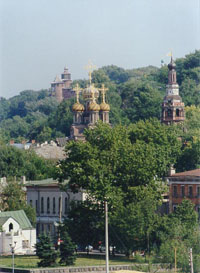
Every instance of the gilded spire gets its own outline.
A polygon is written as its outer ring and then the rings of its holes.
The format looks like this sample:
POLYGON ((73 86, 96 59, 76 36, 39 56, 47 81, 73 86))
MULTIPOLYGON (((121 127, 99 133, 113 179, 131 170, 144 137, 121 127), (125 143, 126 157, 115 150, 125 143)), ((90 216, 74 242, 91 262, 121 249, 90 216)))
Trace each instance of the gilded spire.
POLYGON ((102 84, 102 88, 98 89, 101 91, 102 95, 102 103, 105 103, 105 94, 108 90, 108 89, 107 87, 106 89, 104 84, 102 84))
POLYGON ((89 61, 88 65, 84 68, 88 71, 90 86, 92 82, 92 73, 95 68, 96 70, 96 66, 93 64, 92 63, 93 62, 89 61))
POLYGON ((76 102, 79 103, 79 95, 81 91, 81 89, 78 84, 79 83, 77 83, 74 89, 74 90, 76 94, 76 102))

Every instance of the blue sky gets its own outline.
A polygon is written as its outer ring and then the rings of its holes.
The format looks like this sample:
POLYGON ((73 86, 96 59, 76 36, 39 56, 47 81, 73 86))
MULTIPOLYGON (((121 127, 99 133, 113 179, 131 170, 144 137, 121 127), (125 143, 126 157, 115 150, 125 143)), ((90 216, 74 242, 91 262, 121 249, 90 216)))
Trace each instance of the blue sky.
POLYGON ((72 79, 87 78, 87 73, 84 68, 90 59, 98 67, 113 64, 125 68, 134 68, 151 65, 160 66, 161 58, 168 62, 167 54, 171 49, 175 58, 181 57, 200 48, 200 0, 0 0, 0 95, 7 98, 18 94, 23 90, 39 90, 43 88, 49 88, 56 75, 61 73, 66 64, 72 74, 72 79))

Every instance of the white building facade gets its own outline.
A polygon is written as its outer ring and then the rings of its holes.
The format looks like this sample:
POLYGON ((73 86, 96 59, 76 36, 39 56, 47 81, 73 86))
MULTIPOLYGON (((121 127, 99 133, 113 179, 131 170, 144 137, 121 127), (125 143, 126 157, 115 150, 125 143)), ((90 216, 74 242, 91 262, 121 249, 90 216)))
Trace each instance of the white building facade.
POLYGON ((0 254, 7 255, 11 254, 11 246, 15 247, 14 248, 15 254, 35 254, 36 234, 36 229, 32 227, 32 226, 25 213, 22 209, 18 211, 12 211, 0 212, 0 224, 1 228, 0 233, 0 254))

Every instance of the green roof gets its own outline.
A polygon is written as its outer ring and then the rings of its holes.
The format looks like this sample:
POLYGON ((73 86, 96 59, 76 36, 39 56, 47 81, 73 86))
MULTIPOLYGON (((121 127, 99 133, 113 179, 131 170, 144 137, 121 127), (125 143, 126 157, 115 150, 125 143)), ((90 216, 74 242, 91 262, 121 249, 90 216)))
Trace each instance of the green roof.
POLYGON ((6 216, 4 217, 0 217, 0 226, 1 226, 10 218, 6 216))
POLYGON ((29 220, 24 211, 25 210, 20 210, 16 211, 10 211, 0 212, 0 223, 5 223, 5 221, 10 217, 11 217, 17 221, 22 229, 31 229, 32 227, 32 226, 29 220), (6 217, 7 219, 5 219, 6 217))
POLYGON ((46 186, 56 184, 58 184, 58 181, 53 179, 54 178, 50 178, 42 180, 27 181, 25 186, 46 186))

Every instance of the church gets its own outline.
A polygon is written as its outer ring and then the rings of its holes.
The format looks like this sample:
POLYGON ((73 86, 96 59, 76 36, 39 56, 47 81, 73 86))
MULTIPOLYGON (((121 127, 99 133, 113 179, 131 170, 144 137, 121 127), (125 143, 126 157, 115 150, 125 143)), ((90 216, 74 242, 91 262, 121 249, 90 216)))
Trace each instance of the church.
POLYGON ((92 128, 100 119, 104 123, 109 124, 109 116, 110 106, 106 102, 105 94, 108 89, 106 89, 103 83, 101 88, 97 88, 92 82, 91 70, 89 73, 89 85, 85 88, 81 89, 77 84, 74 90, 76 94, 76 103, 72 106, 73 116, 73 123, 71 127, 70 139, 79 140, 84 140, 83 131, 87 128, 92 128), (83 103, 80 103, 80 94, 82 94, 83 103), (98 99, 102 100, 100 104, 98 104, 98 99))

